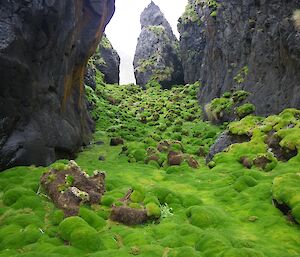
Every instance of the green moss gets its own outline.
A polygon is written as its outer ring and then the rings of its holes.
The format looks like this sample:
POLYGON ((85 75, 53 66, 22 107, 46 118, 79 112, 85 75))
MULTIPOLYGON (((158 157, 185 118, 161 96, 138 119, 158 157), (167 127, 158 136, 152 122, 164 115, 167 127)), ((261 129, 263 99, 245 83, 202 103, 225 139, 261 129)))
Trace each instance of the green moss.
POLYGON ((79 249, 90 252, 99 250, 103 247, 102 244, 100 237, 95 230, 90 227, 82 227, 75 229, 71 234, 70 239, 71 245, 79 249))
POLYGON ((248 74, 249 70, 248 66, 245 66, 239 70, 237 74, 234 78, 234 81, 239 84, 243 83, 245 80, 248 74))
POLYGON ((195 245, 195 249, 202 252, 207 256, 216 256, 226 250, 231 246, 230 240, 221 234, 224 234, 222 233, 218 233, 218 231, 210 230, 212 231, 207 231, 206 233, 202 233, 198 240, 197 240, 195 245))
POLYGON ((144 162, 145 159, 147 154, 146 150, 142 149, 138 149, 134 151, 133 150, 132 154, 136 161, 140 161, 144 162))
POLYGON ((200 228, 215 227, 222 223, 227 219, 226 215, 223 210, 213 206, 194 206, 189 208, 186 212, 186 214, 190 221, 192 225, 196 226, 200 228))
POLYGON ((113 203, 115 200, 113 197, 104 195, 101 199, 101 203, 102 205, 110 207, 113 203))
POLYGON ((151 217, 158 218, 161 216, 161 212, 160 208, 157 204, 153 203, 149 203, 146 205, 147 215, 147 216, 151 217))
POLYGON ((165 29, 162 25, 157 25, 159 26, 148 26, 147 28, 158 36, 162 36, 165 32, 166 34, 165 29))
POLYGON ((236 108, 236 111, 239 118, 243 118, 248 115, 254 113, 255 109, 255 106, 253 104, 247 103, 241 106, 236 108))
POLYGON ((239 192, 240 192, 248 188, 249 187, 253 187, 257 185, 257 182, 253 177, 245 175, 246 176, 242 176, 238 178, 234 185, 234 189, 239 192))
POLYGON ((145 198, 145 194, 142 192, 138 190, 134 190, 130 197, 131 201, 135 203, 139 203, 143 202, 144 198, 145 198))
POLYGON ((111 43, 110 42, 106 36, 107 35, 103 35, 103 36, 101 40, 100 45, 104 48, 111 49, 112 47, 111 43))
POLYGON ((90 226, 97 230, 101 230, 106 224, 106 222, 103 218, 99 216, 93 211, 83 207, 81 207, 79 212, 79 216, 85 220, 90 226))
POLYGON ((2 200, 3 198, 3 203, 8 206, 10 206, 16 202, 19 201, 17 200, 23 196, 30 196, 34 195, 34 192, 23 187, 20 187, 18 186, 12 189, 7 190, 4 194, 2 200))
POLYGON ((88 227, 88 223, 83 219, 79 217, 75 216, 74 217, 70 217, 63 220, 59 225, 59 233, 61 238, 65 240, 69 241, 71 237, 71 235, 76 229, 84 227, 88 227))
POLYGON ((180 17, 178 26, 180 27, 184 25, 184 24, 193 23, 197 23, 199 27, 201 24, 200 16, 198 14, 196 10, 197 6, 198 5, 190 2, 186 6, 184 14, 180 17))
POLYGON ((231 248, 233 249, 226 250, 219 256, 222 257, 265 257, 265 255, 264 254, 260 252, 255 250, 256 249, 242 248, 238 248, 240 249, 231 248))
POLYGON ((6 227, 0 231, 1 246, 0 247, 1 250, 5 249, 14 248, 20 248, 28 244, 31 244, 37 242, 42 235, 41 231, 36 227, 33 225, 29 225, 23 229, 11 226, 6 227), (6 232, 6 236, 1 236, 2 232, 6 232))
POLYGON ((50 217, 51 221, 54 225, 58 225, 62 222, 64 218, 64 214, 63 211, 59 210, 56 210, 50 217))
POLYGON ((192 194, 187 194, 183 196, 183 206, 186 207, 201 205, 202 205, 203 202, 199 196, 192 194))

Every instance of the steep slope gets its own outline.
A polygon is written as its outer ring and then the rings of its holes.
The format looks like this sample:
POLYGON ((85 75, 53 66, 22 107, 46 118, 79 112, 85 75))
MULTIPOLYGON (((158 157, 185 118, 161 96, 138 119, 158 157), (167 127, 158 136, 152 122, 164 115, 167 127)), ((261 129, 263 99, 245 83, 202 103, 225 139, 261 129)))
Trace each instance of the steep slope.
POLYGON ((114 11, 114 0, 47 1, 19 1, 2 1, 0 8, 0 29, 1 33, 0 42, 0 72, 1 76, 0 91, 0 157, 0 170, 17 165, 46 165, 61 157, 71 157, 76 150, 83 144, 87 144, 91 136, 92 122, 86 110, 83 88, 83 74, 88 59, 96 49, 106 24, 110 19, 114 11))
POLYGON ((179 54, 179 43, 172 31, 171 27, 158 7, 151 0, 151 2, 141 15, 141 26, 142 30, 138 40, 134 60, 134 71, 137 84, 144 86, 151 80, 157 80, 163 87, 168 88, 172 85, 181 84, 183 83, 183 72, 179 54))
POLYGON ((299 32, 295 29, 292 18, 294 10, 299 9, 300 1, 284 1, 279 0, 271 1, 260 1, 252 0, 240 1, 236 0, 226 1, 221 0, 215 1, 208 1, 190 0, 185 13, 181 18, 179 26, 181 37, 180 41, 186 82, 193 82, 199 80, 203 86, 200 91, 199 98, 201 104, 205 104, 215 97, 220 97, 223 93, 232 89, 244 89, 252 93, 250 100, 255 104, 257 113, 262 115, 279 112, 288 107, 300 107, 299 83, 300 55, 299 32))
POLYGON ((117 52, 113 47, 111 43, 105 34, 104 34, 100 43, 94 55, 90 59, 87 66, 85 76, 85 84, 95 89, 96 85, 95 77, 96 77, 97 70, 101 72, 104 76, 104 81, 109 84, 119 83, 120 63, 120 58, 117 52))

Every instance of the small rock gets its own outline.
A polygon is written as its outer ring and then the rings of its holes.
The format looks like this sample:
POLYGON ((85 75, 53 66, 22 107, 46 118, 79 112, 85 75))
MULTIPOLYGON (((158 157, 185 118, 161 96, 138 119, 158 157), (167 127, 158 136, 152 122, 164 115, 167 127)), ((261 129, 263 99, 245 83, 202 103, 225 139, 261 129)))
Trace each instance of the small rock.
POLYGON ((253 163, 255 166, 264 170, 266 168, 267 164, 271 162, 267 157, 264 156, 261 156, 257 157, 257 158, 253 160, 253 163))
POLYGON ((99 156, 98 160, 101 161, 105 161, 105 157, 103 156, 99 156))
POLYGON ((244 165, 243 166, 249 169, 251 169, 251 168, 253 164, 252 160, 249 158, 244 156, 240 158, 240 163, 244 165))
POLYGON ((183 161, 184 159, 182 154, 177 152, 170 151, 168 154, 168 164, 171 166, 176 165, 180 165, 183 161))
POLYGON ((121 138, 111 138, 110 145, 111 146, 116 146, 124 144, 124 140, 121 138))
POLYGON ((191 168, 199 168, 199 163, 198 162, 194 157, 190 156, 187 160, 188 164, 191 168))
POLYGON ((249 218, 248 216, 248 221, 253 222, 254 222, 259 218, 256 216, 250 216, 249 218))

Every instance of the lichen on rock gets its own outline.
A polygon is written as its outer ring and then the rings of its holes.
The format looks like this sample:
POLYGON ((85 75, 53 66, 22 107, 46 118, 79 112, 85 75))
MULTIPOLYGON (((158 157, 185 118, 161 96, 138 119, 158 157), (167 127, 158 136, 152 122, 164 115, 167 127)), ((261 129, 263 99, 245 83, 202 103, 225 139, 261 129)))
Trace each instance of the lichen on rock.
POLYGON ((135 77, 136 77, 137 84, 144 87, 149 81, 158 81, 164 88, 168 88, 174 85, 183 83, 183 72, 181 62, 179 55, 179 43, 172 31, 171 27, 158 7, 152 1, 141 15, 141 26, 142 30, 138 40, 134 60, 135 77))

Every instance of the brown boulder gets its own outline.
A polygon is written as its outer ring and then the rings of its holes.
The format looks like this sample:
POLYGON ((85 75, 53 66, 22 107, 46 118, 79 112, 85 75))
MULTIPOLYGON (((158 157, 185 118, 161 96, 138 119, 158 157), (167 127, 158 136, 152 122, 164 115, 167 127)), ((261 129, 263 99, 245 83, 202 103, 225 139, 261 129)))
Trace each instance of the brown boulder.
POLYGON ((190 156, 187 158, 188 165, 192 168, 199 168, 199 163, 198 162, 194 157, 190 156))
POLYGON ((70 216, 77 215, 79 211, 79 208, 82 203, 93 204, 100 204, 101 198, 105 191, 105 173, 95 171, 94 176, 90 177, 83 171, 80 168, 74 161, 70 161, 68 166, 61 170, 56 169, 52 168, 47 172, 43 174, 40 180, 42 187, 53 202, 56 206, 64 211, 65 216, 70 216))
POLYGON ((124 140, 121 138, 111 138, 110 145, 111 146, 116 146, 124 144, 124 140))
POLYGON ((111 212, 110 219, 114 221, 122 223, 126 225, 136 225, 145 223, 150 219, 148 218, 146 209, 138 209, 132 208, 125 206, 113 206, 111 212))
POLYGON ((183 155, 182 153, 174 152, 175 151, 170 151, 168 154, 168 164, 171 166, 176 165, 180 165, 183 161, 184 160, 183 155))

